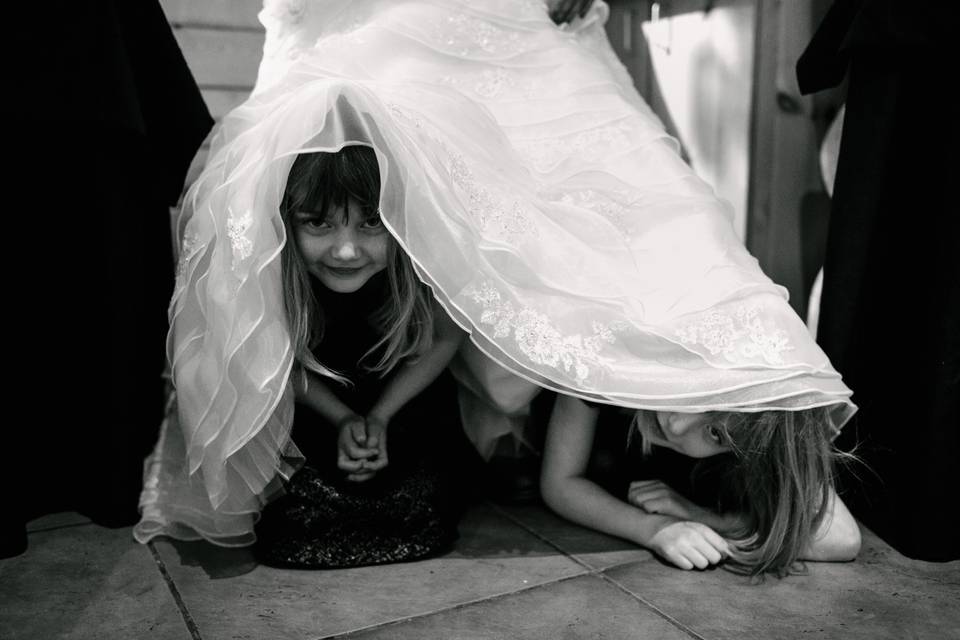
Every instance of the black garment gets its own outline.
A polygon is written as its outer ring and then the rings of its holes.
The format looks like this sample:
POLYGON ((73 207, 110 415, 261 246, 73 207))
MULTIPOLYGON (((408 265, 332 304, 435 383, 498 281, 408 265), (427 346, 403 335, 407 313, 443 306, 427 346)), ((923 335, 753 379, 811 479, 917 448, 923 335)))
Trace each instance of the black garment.
MULTIPOLYGON (((443 551, 456 539, 456 528, 464 503, 464 463, 471 454, 460 423, 454 381, 446 371, 426 389, 409 401, 392 419, 388 428, 388 466, 372 479, 361 483, 349 481, 337 466, 337 431, 310 408, 297 404, 292 437, 307 461, 286 486, 286 494, 266 507, 257 526, 257 558, 268 565, 307 568, 335 568, 414 560, 443 551)), ((379 354, 360 360, 382 333, 371 320, 390 294, 385 272, 379 273, 354 294, 336 294, 317 284, 313 290, 324 313, 324 335, 314 354, 320 362, 355 382, 348 386, 329 381, 330 389, 357 414, 365 416, 380 396, 389 378, 368 370, 363 364, 375 363, 379 354)))
POLYGON ((806 93, 833 86, 849 73, 845 120, 830 220, 818 340, 851 389, 861 410, 837 441, 847 450, 859 442, 857 453, 868 466, 852 465, 843 481, 848 487, 844 496, 856 517, 907 556, 930 560, 960 559, 960 547, 956 544, 960 413, 960 230, 957 213, 958 111, 944 89, 955 77, 953 33, 958 26, 953 3, 876 0, 838 0, 832 7, 796 67, 801 87, 806 93))
POLYGON ((162 415, 167 304, 174 284, 168 207, 177 201, 191 159, 213 123, 161 9, 156 0, 118 0, 93 3, 58 2, 20 3, 9 20, 7 40, 17 57, 7 61, 13 80, 7 90, 7 159, 14 165, 5 217, 8 233, 6 308, 13 323, 6 350, 8 371, 23 388, 8 389, 8 415, 18 414, 2 449, 3 488, 13 494, 13 502, 0 519, 0 556, 25 549, 24 522, 51 511, 76 510, 107 526, 135 523, 143 460, 154 442, 162 415))

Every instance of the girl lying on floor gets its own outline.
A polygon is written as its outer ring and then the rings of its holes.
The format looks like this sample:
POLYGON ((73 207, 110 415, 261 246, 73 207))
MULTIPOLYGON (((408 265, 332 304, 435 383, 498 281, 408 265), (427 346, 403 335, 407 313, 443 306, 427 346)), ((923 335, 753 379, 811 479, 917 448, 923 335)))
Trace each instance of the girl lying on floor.
MULTIPOLYGON (((860 547, 860 536, 857 524, 833 488, 831 431, 825 410, 687 413, 667 411, 613 411, 561 394, 556 401, 547 432, 540 486, 545 502, 560 514, 576 522, 644 545, 681 569, 703 569, 726 560, 729 568, 751 574, 769 572, 782 575, 795 567, 798 560, 838 561, 854 559, 860 547), (629 481, 641 468, 622 469, 608 463, 597 465, 598 455, 590 456, 595 444, 605 455, 619 458, 620 465, 642 466, 660 447, 697 460, 690 479, 673 472, 671 482, 685 486, 687 496, 659 478, 629 481), (689 497, 690 493, 711 505, 703 507, 689 497), (627 451, 617 456, 616 444, 627 451), (609 431, 598 436, 597 428, 609 431), (622 436, 611 438, 610 430, 622 436)), ((684 462, 674 459, 671 466, 681 466, 684 462)))

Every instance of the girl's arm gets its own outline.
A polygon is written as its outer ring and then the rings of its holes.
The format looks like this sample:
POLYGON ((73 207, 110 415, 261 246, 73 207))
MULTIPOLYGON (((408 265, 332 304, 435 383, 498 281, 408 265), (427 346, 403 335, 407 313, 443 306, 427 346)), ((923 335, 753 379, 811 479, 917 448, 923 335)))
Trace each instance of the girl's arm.
MULTIPOLYGON (((700 522, 721 533, 742 529, 746 524, 744 516, 731 513, 722 515, 695 504, 659 480, 632 483, 627 501, 647 512, 667 515, 682 519, 700 522)), ((813 537, 801 555, 800 559, 814 561, 847 561, 855 558, 860 549, 861 537, 857 523, 835 491, 831 488, 827 512, 813 537)))
POLYGON ((434 317, 434 335, 431 347, 416 360, 400 366, 389 381, 380 397, 366 416, 366 445, 376 449, 377 455, 370 461, 365 463, 362 471, 348 478, 363 482, 388 465, 388 453, 387 440, 389 423, 397 411, 434 381, 451 361, 466 334, 460 329, 437 303, 433 301, 434 317))
POLYGON ((303 371, 304 380, 294 382, 296 400, 311 408, 338 430, 338 467, 351 475, 362 471, 367 465, 366 461, 377 456, 377 448, 368 446, 365 421, 333 393, 320 375, 311 371, 303 371))
POLYGON ((452 359, 466 335, 436 302, 434 302, 434 331, 433 342, 430 348, 414 361, 400 366, 390 380, 368 416, 385 424, 410 400, 421 392, 434 381, 447 366, 452 359))
POLYGON ((808 545, 801 555, 801 559, 813 561, 847 561, 855 559, 860 550, 861 542, 861 536, 859 528, 854 518, 836 492, 831 487, 827 512, 817 531, 808 545))
POLYGON ((319 374, 312 371, 303 370, 304 380, 293 380, 296 400, 312 409, 331 424, 336 425, 355 415, 354 411, 341 401, 330 389, 319 374))
POLYGON ((585 476, 595 431, 598 411, 576 398, 558 395, 550 421, 546 439, 541 477, 542 496, 546 504, 559 514, 582 525, 624 538, 651 549, 681 568, 706 567, 720 561, 728 549, 725 541, 715 532, 701 523, 685 522, 669 516, 647 513, 614 497, 585 476))
POLYGON ((551 416, 546 437, 541 474, 541 492, 545 503, 560 515, 580 524, 645 545, 653 535, 655 525, 665 523, 669 518, 646 514, 611 495, 598 485, 585 477, 595 433, 598 411, 581 401, 570 396, 558 395, 551 416))

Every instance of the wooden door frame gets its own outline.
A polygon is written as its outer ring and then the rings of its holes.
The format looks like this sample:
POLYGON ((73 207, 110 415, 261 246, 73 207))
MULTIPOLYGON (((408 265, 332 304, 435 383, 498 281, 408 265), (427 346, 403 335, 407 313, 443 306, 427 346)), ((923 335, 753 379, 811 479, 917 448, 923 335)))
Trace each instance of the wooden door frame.
POLYGON ((814 103, 812 98, 800 95, 795 74, 796 61, 815 29, 810 0, 756 0, 755 46, 751 121, 746 246, 758 260, 765 273, 788 290, 792 307, 804 318, 808 308, 803 273, 804 243, 816 240, 802 237, 802 206, 806 195, 822 190, 818 161, 817 137, 814 125, 814 103))

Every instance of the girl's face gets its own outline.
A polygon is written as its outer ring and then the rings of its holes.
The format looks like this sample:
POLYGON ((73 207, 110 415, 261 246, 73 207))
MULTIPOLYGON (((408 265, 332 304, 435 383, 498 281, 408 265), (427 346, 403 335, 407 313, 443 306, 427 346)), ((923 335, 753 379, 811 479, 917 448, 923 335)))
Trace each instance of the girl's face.
POLYGON ((688 456, 696 458, 705 458, 732 450, 729 443, 725 441, 723 431, 709 413, 683 413, 659 411, 652 415, 647 416, 638 423, 643 437, 652 444, 669 448, 688 456))
POLYGON ((346 206, 334 206, 323 212, 307 211, 295 211, 291 220, 295 241, 308 271, 330 290, 340 293, 352 293, 357 291, 373 276, 386 268, 388 261, 388 252, 392 238, 382 223, 379 212, 363 207, 356 200, 348 199, 346 206))

